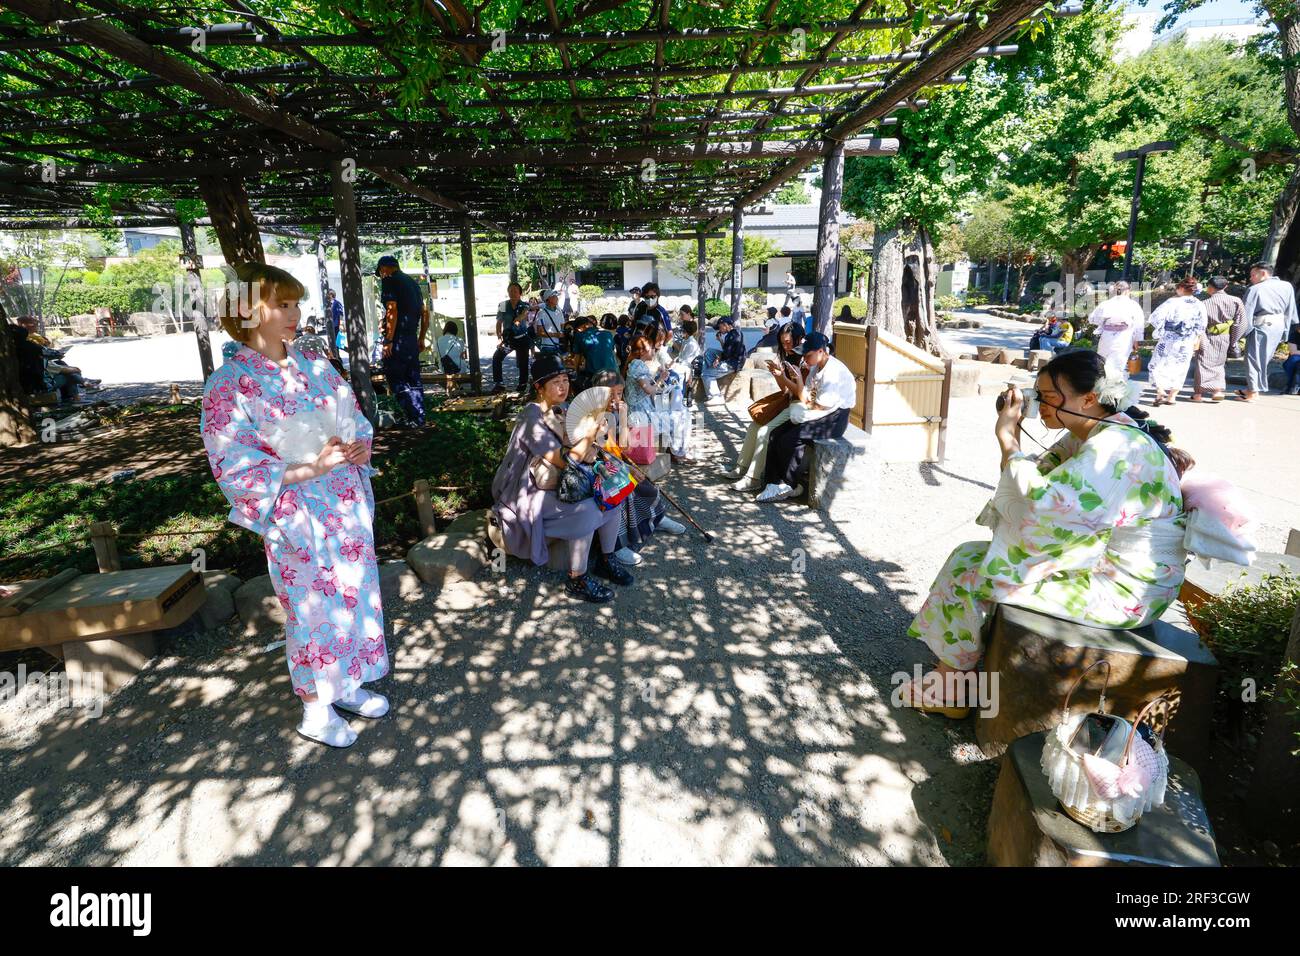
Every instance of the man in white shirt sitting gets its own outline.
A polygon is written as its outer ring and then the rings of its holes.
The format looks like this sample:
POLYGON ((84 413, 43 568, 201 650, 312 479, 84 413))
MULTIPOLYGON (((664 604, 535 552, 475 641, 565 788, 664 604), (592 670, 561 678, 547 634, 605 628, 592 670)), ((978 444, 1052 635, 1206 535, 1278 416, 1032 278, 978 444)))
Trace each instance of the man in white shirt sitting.
POLYGON ((765 487, 756 498, 761 502, 777 501, 802 495, 808 472, 806 449, 817 439, 842 437, 847 429, 850 410, 856 402, 856 382, 849 368, 829 353, 830 342, 824 334, 812 331, 803 340, 803 361, 799 370, 792 370, 795 379, 787 379, 802 396, 801 401, 792 405, 790 421, 776 428, 770 436, 764 477, 765 487))

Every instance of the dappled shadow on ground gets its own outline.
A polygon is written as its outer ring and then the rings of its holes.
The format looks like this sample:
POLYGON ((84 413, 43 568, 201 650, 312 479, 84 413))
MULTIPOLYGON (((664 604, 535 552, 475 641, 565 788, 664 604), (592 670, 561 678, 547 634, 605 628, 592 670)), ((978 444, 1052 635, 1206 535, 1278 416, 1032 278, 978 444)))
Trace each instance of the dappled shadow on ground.
POLYGON ((676 472, 668 486, 718 537, 711 547, 696 535, 655 538, 633 586, 602 608, 572 603, 553 574, 512 561, 504 573, 446 590, 438 600, 385 596, 394 672, 377 687, 391 697, 394 713, 380 722, 353 721, 361 740, 349 751, 333 751, 299 740, 292 731, 299 715, 280 651, 261 651, 270 634, 253 641, 220 633, 180 639, 94 720, 65 712, 26 737, 0 741, 0 804, 10 807, 0 842, 0 863, 513 864, 931 864, 980 862, 986 801, 974 800, 952 757, 967 742, 966 729, 889 706, 890 674, 922 659, 921 649, 901 637, 916 602, 902 566, 869 555, 866 529, 835 529, 799 503, 762 508, 729 491, 713 468, 739 439, 733 430, 705 442, 700 465, 676 472), (928 780, 923 801, 912 789, 928 780))

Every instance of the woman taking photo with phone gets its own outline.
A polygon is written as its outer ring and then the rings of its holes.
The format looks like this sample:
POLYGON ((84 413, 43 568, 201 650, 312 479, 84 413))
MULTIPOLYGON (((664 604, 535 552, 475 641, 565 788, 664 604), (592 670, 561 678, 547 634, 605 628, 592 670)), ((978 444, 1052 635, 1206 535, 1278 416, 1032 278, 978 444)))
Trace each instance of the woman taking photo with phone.
MULTIPOLYGON (((968 542, 953 550, 907 633, 925 642, 938 658, 938 673, 974 670, 984 652, 984 628, 998 603, 1020 606, 1061 618, 1115 628, 1137 628, 1160 616, 1176 596, 1184 576, 1183 505, 1178 472, 1167 448, 1168 430, 1146 419, 1146 413, 1129 404, 1129 386, 1120 375, 1108 372, 1096 352, 1079 350, 1055 357, 1037 376, 1037 388, 1027 395, 1012 386, 1003 394, 995 430, 1002 458, 1002 481, 978 522, 994 530, 992 542, 968 542), (1021 418, 1034 416, 1036 404, 1045 427, 1068 433, 1040 458, 1025 454, 1020 447, 1021 418)), ((912 689, 910 705, 960 718, 966 709, 921 696, 912 689)))
POLYGON ((749 424, 736 465, 727 475, 735 480, 733 488, 744 493, 762 491, 769 439, 772 432, 790 419, 790 403, 800 400, 802 389, 800 367, 802 357, 797 350, 796 332, 798 332, 798 341, 802 341, 802 328, 788 323, 779 332, 776 358, 767 361, 767 369, 774 377, 786 402, 786 407, 765 423, 754 421, 749 424))

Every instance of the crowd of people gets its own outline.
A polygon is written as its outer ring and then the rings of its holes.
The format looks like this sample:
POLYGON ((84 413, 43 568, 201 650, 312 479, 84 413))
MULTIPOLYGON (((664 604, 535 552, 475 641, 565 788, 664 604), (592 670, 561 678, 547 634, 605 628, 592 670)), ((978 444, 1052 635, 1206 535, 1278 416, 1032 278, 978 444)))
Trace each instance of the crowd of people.
MULTIPOLYGON (((1227 398, 1227 359, 1242 358, 1246 381, 1235 393, 1237 399, 1246 403, 1269 391, 1270 366, 1283 342, 1287 346, 1282 366, 1286 375, 1282 393, 1300 396, 1300 324, 1293 285, 1275 276, 1267 263, 1256 263, 1250 269, 1250 284, 1243 299, 1229 293, 1230 280, 1220 275, 1209 278, 1203 290, 1198 279, 1188 276, 1176 281, 1174 293, 1146 316, 1125 280, 1111 284, 1108 295, 1087 317, 1094 348, 1110 373, 1126 377, 1139 360, 1137 346, 1149 330, 1153 346, 1147 370, 1154 393, 1152 406, 1173 404, 1192 371, 1191 402, 1217 403, 1227 398)), ((1080 334, 1066 316, 1051 314, 1031 338, 1030 349, 1049 349, 1059 354, 1075 347, 1080 334)))
MULTIPOLYGON (((492 359, 494 391, 503 392, 504 361, 512 355, 518 367, 519 395, 529 399, 518 419, 492 485, 493 517, 508 553, 541 564, 549 563, 552 544, 566 548, 567 589, 571 595, 592 602, 607 602, 615 596, 608 583, 626 587, 634 581, 629 569, 643 562, 643 548, 654 533, 683 534, 687 527, 668 515, 664 496, 642 469, 664 452, 678 465, 691 464, 692 387, 714 359, 701 353, 698 322, 689 305, 682 305, 674 317, 660 302, 659 288, 652 283, 634 290, 626 311, 619 315, 564 314, 559 287, 526 299, 519 283, 511 283, 496 315, 497 346, 492 359), (596 472, 617 473, 633 489, 620 500, 603 499, 590 492, 596 472), (564 417, 572 401, 594 397, 596 413, 575 424, 564 417), (582 481, 587 476, 586 494, 571 492, 571 481, 582 481)), ((730 323, 730 319, 719 322, 720 336, 730 323)))

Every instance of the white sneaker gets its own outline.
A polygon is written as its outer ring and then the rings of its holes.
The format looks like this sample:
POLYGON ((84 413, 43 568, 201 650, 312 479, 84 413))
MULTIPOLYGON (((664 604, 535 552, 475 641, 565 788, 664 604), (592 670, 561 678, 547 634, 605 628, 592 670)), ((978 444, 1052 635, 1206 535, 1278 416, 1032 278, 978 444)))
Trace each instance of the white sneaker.
POLYGON ((792 488, 783 482, 778 484, 770 484, 756 497, 759 502, 770 502, 784 500, 802 494, 802 486, 792 488))
POLYGON ((620 548, 615 552, 614 557, 622 564, 630 566, 635 566, 641 564, 644 559, 641 554, 629 548, 620 548))
POLYGON ((305 716, 297 729, 298 733, 306 739, 339 749, 350 747, 357 740, 357 735, 342 718, 330 709, 330 717, 325 723, 309 724, 305 716))
POLYGON ((341 699, 336 701, 334 706, 340 710, 370 719, 377 719, 383 717, 389 712, 390 706, 387 698, 380 694, 369 691, 363 688, 358 688, 352 699, 341 699))
POLYGON ((687 530, 684 525, 669 517, 665 516, 655 529, 669 534, 676 535, 684 534, 687 530))

